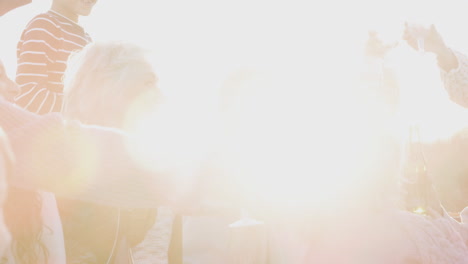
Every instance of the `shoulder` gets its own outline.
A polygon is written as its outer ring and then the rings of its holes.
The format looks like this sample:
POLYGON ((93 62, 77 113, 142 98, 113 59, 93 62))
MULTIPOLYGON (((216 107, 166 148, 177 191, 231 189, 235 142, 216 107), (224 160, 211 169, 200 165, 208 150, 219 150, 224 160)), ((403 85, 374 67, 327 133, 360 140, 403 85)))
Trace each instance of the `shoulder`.
POLYGON ((34 29, 35 28, 56 29, 60 28, 60 24, 58 20, 53 16, 47 12, 34 16, 36 17, 32 18, 26 27, 26 30, 34 29))
POLYGON ((24 30, 20 40, 31 39, 48 39, 53 38, 57 39, 60 35, 60 23, 54 17, 47 13, 43 13, 36 16, 30 21, 24 30))
POLYGON ((32 41, 43 40, 49 43, 54 42, 60 39, 61 35, 60 31, 61 26, 58 20, 53 16, 47 12, 48 13, 43 13, 36 16, 32 19, 30 21, 24 30, 21 37, 20 42, 21 43, 28 40, 32 41))

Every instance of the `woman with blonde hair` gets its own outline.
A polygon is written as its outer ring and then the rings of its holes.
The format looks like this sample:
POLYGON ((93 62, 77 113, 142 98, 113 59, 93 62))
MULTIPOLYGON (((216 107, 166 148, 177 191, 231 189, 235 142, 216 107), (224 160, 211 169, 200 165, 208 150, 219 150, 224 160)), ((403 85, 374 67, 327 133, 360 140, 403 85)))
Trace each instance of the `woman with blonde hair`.
MULTIPOLYGON (((75 119, 87 124, 117 128, 129 131, 132 122, 157 103, 159 92, 157 85, 157 77, 151 65, 147 59, 145 50, 133 44, 120 42, 109 42, 92 44, 73 57, 70 66, 70 70, 67 74, 70 78, 66 80, 65 99, 63 114, 66 119, 75 119)), ((90 203, 67 200, 62 199, 58 202, 63 224, 68 263, 133 263, 131 248, 140 243, 155 222, 156 209, 139 209, 127 210, 90 203)))
MULTIPOLYGON (((112 127, 125 128, 125 119, 133 103, 138 99, 146 98, 146 102, 152 105, 157 102, 159 91, 157 87, 158 79, 152 66, 146 58, 147 51, 138 46, 128 43, 120 42, 96 43, 91 45, 71 58, 72 62, 66 78, 65 100, 63 114, 69 119, 77 119, 88 124, 97 124, 112 127)), ((139 100, 139 106, 144 102, 139 100)))
MULTIPOLYGON (((58 197, 129 209, 138 208, 153 208, 164 205, 169 206, 173 204, 177 182, 164 171, 155 170, 144 166, 136 159, 128 149, 128 143, 133 140, 123 131, 95 125, 86 125, 76 121, 68 122, 59 114, 36 115, 9 102, 17 90, 17 85, 4 73, 0 59, 0 126, 8 137, 8 143, 4 136, 0 137, 0 155, 4 149, 6 163, 2 164, 0 159, 0 174, 4 173, 1 169, 6 167, 8 178, 8 193, 3 210, 4 214, 0 219, 0 245, 2 250, 10 245, 0 263, 66 263, 58 260, 50 252, 56 252, 57 247, 49 247, 41 240, 41 232, 45 230, 50 233, 49 227, 40 222, 40 211, 42 204, 36 195, 25 196, 24 192, 38 190, 52 192, 58 197), (94 167, 83 170, 90 163, 94 167), (14 153, 14 168, 12 163, 14 153), (5 222, 2 226, 4 216, 5 222)), ((3 196, 6 192, 0 176, 0 205, 3 205, 3 196)), ((63 243, 58 247, 63 247, 63 243)))

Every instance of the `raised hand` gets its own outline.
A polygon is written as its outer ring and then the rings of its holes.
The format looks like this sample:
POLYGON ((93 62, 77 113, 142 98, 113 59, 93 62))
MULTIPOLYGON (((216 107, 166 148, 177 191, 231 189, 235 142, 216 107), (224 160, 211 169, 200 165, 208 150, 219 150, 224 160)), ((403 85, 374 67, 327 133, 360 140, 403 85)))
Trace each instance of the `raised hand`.
POLYGON ((429 27, 425 27, 421 25, 405 23, 405 27, 403 35, 403 39, 412 47, 417 50, 423 49, 425 52, 429 52, 434 53, 437 57, 439 66, 444 70, 448 71, 457 67, 458 65, 458 61, 451 49, 447 47, 443 39, 433 24, 429 27), (418 40, 423 40, 418 44, 418 40), (423 44, 421 48, 421 43, 423 44))
POLYGON ((421 47, 418 46, 418 40, 422 40, 424 43, 424 48, 423 46, 424 51, 434 53, 438 55, 445 51, 447 48, 440 34, 436 29, 434 25, 432 25, 429 27, 425 27, 421 25, 405 23, 405 27, 403 35, 403 39, 407 41, 410 46, 417 50, 421 47))
POLYGON ((370 57, 383 58, 391 48, 392 48, 396 45, 388 44, 384 44, 382 40, 378 36, 377 32, 373 31, 369 31, 368 35, 368 39, 365 48, 365 55, 370 57))

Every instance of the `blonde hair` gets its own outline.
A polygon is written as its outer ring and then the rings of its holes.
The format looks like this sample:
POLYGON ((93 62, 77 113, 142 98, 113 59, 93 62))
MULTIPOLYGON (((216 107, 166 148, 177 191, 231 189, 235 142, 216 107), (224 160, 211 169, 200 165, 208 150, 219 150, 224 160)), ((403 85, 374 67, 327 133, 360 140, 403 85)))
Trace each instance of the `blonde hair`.
POLYGON ((135 97, 149 90, 148 86, 144 83, 146 79, 145 74, 152 74, 155 84, 157 79, 152 68, 146 58, 147 51, 136 45, 124 42, 102 42, 91 44, 84 48, 81 52, 73 54, 70 58, 69 66, 65 75, 65 95, 63 113, 66 118, 73 119, 78 119, 87 123, 112 126, 117 124, 108 115, 113 115, 122 118, 128 106, 135 97))

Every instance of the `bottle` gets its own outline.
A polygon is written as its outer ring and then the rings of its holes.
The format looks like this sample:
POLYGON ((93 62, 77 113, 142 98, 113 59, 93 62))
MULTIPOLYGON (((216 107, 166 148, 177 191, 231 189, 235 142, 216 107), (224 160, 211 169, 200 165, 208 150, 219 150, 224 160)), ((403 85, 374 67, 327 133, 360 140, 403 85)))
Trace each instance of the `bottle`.
POLYGON ((404 198, 406 209, 412 212, 424 215, 427 215, 430 204, 431 196, 435 193, 432 186, 432 183, 428 174, 426 163, 422 147, 422 143, 420 141, 419 126, 410 126, 409 131, 409 136, 407 144, 407 153, 405 163, 404 161, 402 186, 405 197, 404 198))

